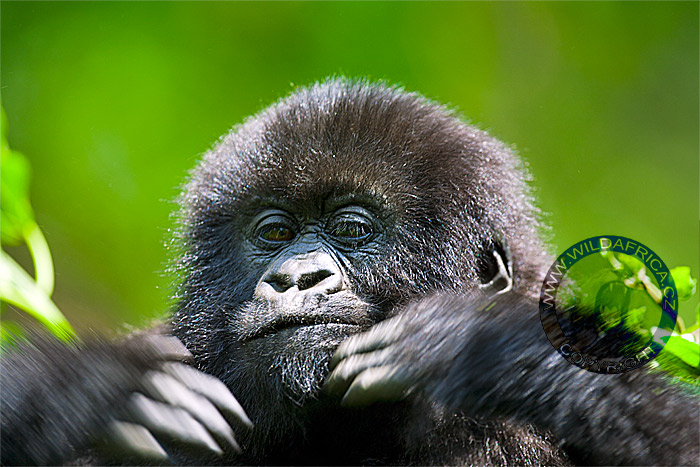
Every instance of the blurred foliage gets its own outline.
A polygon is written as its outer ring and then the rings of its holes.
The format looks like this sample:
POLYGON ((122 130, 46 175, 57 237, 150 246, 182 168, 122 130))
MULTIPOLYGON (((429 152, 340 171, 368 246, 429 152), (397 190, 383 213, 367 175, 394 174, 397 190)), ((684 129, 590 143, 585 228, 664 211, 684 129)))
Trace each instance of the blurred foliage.
MULTIPOLYGON (((11 150, 7 141, 7 120, 4 110, 0 106, 0 161, 2 170, 0 172, 0 230, 1 246, 16 246, 26 244, 32 259, 36 277, 36 281, 0 247, 0 314, 6 310, 5 304, 11 304, 23 310, 43 324, 53 335, 65 340, 70 340, 75 337, 74 331, 66 319, 50 299, 54 286, 54 275, 52 258, 43 234, 36 223, 29 199, 30 166, 24 155, 16 151, 11 150)), ((0 349, 24 336, 21 327, 0 315, 0 349)))
MULTIPOLYGON (((140 325, 167 312, 171 278, 163 274, 167 261, 166 241, 178 186, 201 153, 230 127, 292 89, 335 73, 385 79, 455 106, 474 123, 517 147, 532 169, 536 191, 552 229, 553 252, 591 236, 610 233, 633 237, 654 249, 667 264, 687 264, 696 276, 700 270, 698 171, 698 4, 694 2, 448 2, 444 3, 400 2, 1 2, 0 41, 2 100, 11 122, 10 143, 29 157, 33 172, 32 206, 53 250, 57 272, 54 299, 75 326, 107 329, 123 322, 140 325)), ((26 270, 33 261, 24 247, 6 248, 26 270)), ((696 294, 681 315, 688 326, 695 324, 696 294)))
MULTIPOLYGON (((694 325, 686 326, 685 321, 679 316, 674 329, 657 329, 661 322, 659 315, 654 313, 645 306, 630 309, 626 306, 617 306, 609 302, 608 307, 612 312, 602 317, 601 329, 607 330, 615 328, 624 322, 624 327, 639 337, 638 342, 629 342, 630 349, 639 344, 644 348, 652 338, 664 347, 651 365, 685 382, 700 386, 700 343, 692 332, 700 327, 697 323, 700 319, 700 306, 697 310, 694 325), (660 323, 652 327, 647 322, 651 317, 651 323, 660 323)), ((607 260, 611 269, 631 295, 639 294, 649 297, 656 304, 660 306, 663 296, 658 283, 639 258, 627 254, 604 250, 599 254, 607 260)), ((678 294, 679 310, 685 306, 679 302, 687 302, 697 291, 697 279, 691 276, 689 267, 681 266, 670 270, 674 285, 678 294)), ((610 300, 619 299, 619 294, 615 295, 610 300)))

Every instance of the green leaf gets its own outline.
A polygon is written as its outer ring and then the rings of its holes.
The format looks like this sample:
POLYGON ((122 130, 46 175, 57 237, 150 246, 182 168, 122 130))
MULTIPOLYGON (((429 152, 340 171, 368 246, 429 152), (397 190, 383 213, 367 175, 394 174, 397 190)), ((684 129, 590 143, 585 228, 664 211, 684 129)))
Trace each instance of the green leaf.
POLYGON ((697 279, 692 277, 690 273, 690 268, 686 266, 681 266, 671 269, 670 271, 675 283, 678 294, 678 298, 681 302, 687 300, 696 293, 697 279))
POLYGON ((636 331, 641 328, 645 318, 647 311, 646 305, 626 311, 625 320, 627 328, 632 331, 636 331))
POLYGON ((49 297, 27 272, 8 255, 0 249, 0 299, 22 309, 39 321, 55 336, 66 341, 72 341, 76 334, 66 319, 49 297))
MULTIPOLYGON (((30 165, 26 159, 20 152, 10 150, 7 138, 7 119, 3 109, 0 105, 0 161, 2 169, 0 173, 0 241, 6 245, 19 245, 25 242, 33 259, 36 281, 18 264, 0 248, 0 300, 22 309, 39 321, 56 337, 69 341, 75 339, 75 334, 69 323, 50 298, 54 285, 54 276, 53 263, 46 239, 35 221, 29 198, 30 165)), ((13 329, 11 323, 3 323, 0 333, 0 346, 16 341, 17 337, 22 335, 19 329, 13 329)))
POLYGON ((696 323, 688 327, 683 331, 686 333, 691 333, 695 331, 700 328, 700 302, 696 310, 696 323))
POLYGON ((34 216, 29 199, 30 166, 24 155, 10 149, 6 139, 7 127, 7 122, 3 109, 2 114, 2 125, 0 147, 0 189, 0 243, 8 245, 19 245, 24 242, 25 236, 35 223, 34 216))
POLYGON ((695 368, 700 368, 700 347, 697 343, 691 342, 679 336, 665 336, 661 338, 665 343, 662 353, 667 352, 672 354, 688 365, 695 368))
POLYGON ((689 391, 696 396, 700 396, 700 368, 690 366, 670 353, 662 352, 651 363, 651 368, 655 367, 660 371, 664 372, 667 376, 669 375, 685 383, 679 386, 689 391))

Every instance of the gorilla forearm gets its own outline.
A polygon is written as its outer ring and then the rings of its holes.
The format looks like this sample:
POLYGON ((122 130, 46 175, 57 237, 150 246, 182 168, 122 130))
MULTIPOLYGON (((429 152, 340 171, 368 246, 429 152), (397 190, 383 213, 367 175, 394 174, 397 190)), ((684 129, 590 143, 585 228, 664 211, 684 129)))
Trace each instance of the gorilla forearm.
POLYGON ((142 348, 121 346, 117 352, 117 346, 105 343, 91 345, 81 350, 44 338, 31 345, 27 344, 3 356, 1 369, 2 381, 2 464, 52 464, 64 462, 101 433, 116 411, 123 408, 132 389, 137 387, 139 378, 149 367, 149 352, 142 348))
POLYGON ((416 397, 439 403, 451 411, 462 412, 468 417, 485 422, 503 420, 547 430, 561 443, 574 463, 595 464, 634 464, 689 463, 698 457, 698 445, 688 446, 687 439, 698 439, 698 400, 658 376, 642 370, 622 375, 602 375, 581 370, 562 359, 547 341, 538 318, 536 301, 513 293, 493 297, 480 294, 462 295, 438 295, 412 303, 396 317, 379 324, 366 333, 353 337, 341 345, 331 364, 333 370, 326 385, 327 392, 342 394, 342 402, 347 405, 366 405, 374 401, 416 397))
POLYGON ((697 462, 699 455, 697 443, 688 444, 688 439, 699 440, 698 422, 700 415, 698 400, 656 374, 641 370, 620 375, 602 375, 579 369, 561 358, 546 339, 537 316, 536 302, 511 294, 496 298, 496 307, 476 312, 468 312, 461 326, 465 331, 458 360, 451 364, 449 373, 432 387, 434 397, 473 416, 488 418, 510 418, 548 430, 562 443, 574 463, 593 464, 687 464, 697 462))
POLYGON ((251 423, 235 399, 220 381, 178 361, 192 356, 177 339, 158 333, 158 328, 117 343, 95 340, 78 348, 67 346, 46 336, 35 336, 32 344, 26 343, 2 356, 2 465, 46 465, 101 459, 100 463, 113 458, 119 462, 153 462, 176 461, 182 457, 181 453, 194 453, 199 460, 214 459, 225 452, 239 451, 233 432, 223 413, 244 426, 251 427, 251 423))

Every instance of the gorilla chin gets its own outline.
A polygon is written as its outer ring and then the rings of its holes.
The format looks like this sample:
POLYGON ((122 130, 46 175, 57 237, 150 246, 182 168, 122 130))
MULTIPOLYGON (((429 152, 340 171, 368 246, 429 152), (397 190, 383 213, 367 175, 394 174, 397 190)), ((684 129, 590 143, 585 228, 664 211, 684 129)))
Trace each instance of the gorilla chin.
POLYGON ((328 364, 335 350, 345 339, 361 330, 360 326, 345 324, 331 323, 301 326, 287 329, 266 339, 278 352, 273 361, 271 368, 275 374, 280 376, 282 384, 290 398, 300 405, 309 400, 317 397, 328 372, 328 364))
POLYGON ((268 368, 267 377, 273 386, 280 384, 285 395, 298 406, 316 398, 328 373, 328 364, 336 348, 350 336, 368 329, 376 320, 376 309, 349 291, 342 291, 332 295, 315 297, 300 302, 290 309, 287 304, 280 306, 256 299, 245 303, 234 315, 233 319, 237 324, 237 333, 239 361, 250 361, 257 370, 261 367, 268 368), (247 323, 242 328, 239 323, 247 323))

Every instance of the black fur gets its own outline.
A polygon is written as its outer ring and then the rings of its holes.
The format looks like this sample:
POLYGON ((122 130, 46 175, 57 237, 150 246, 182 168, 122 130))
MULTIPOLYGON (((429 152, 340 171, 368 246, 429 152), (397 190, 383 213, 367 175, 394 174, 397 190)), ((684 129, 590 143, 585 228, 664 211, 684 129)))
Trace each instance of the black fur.
MULTIPOLYGON (((224 381, 256 424, 252 431, 235 430, 244 453, 227 452, 217 460, 174 450, 171 457, 179 463, 390 464, 693 464, 698 460, 698 400, 643 370, 621 375, 596 375, 568 365, 548 343, 537 317, 536 292, 551 260, 540 237, 542 228, 527 185, 527 172, 510 149, 487 134, 464 123, 454 113, 417 95, 380 84, 334 79, 298 91, 256 115, 224 137, 195 170, 182 196, 175 246, 179 253, 175 270, 181 279, 172 329, 192 353, 196 367, 224 381), (329 362, 340 343, 367 330, 393 337, 378 361, 409 376, 405 398, 352 408, 341 406, 338 395, 328 391, 329 362), (280 277, 277 262, 318 250, 334 260, 347 286, 341 293, 320 293, 292 308, 261 299, 258 290, 265 277, 280 277), (375 229, 370 241, 343 249, 324 236, 325 216, 339 200, 371 210, 375 229), (269 206, 295 213, 300 238, 273 249, 258 245, 252 219, 269 206), (478 289, 494 272, 492 250, 511 261, 514 290, 494 298, 478 289), (495 301, 496 306, 483 311, 484 300, 495 301)), ((12 414, 3 418, 3 463, 63 461, 79 454, 96 432, 94 425, 115 416, 114 404, 122 403, 145 370, 134 356, 117 349, 104 361, 76 353, 77 365, 60 356, 45 365, 41 354, 23 352, 15 361, 36 366, 25 371, 16 363, 3 370, 3 408, 12 414), (38 375, 51 365, 71 375, 53 397, 38 375), (27 415, 35 406, 20 395, 31 387, 52 403, 38 420, 27 415), (58 402, 67 397, 79 407, 77 420, 58 402)))
POLYGON ((130 394, 140 389, 140 378, 148 371, 154 369, 161 358, 155 349, 136 338, 116 344, 94 342, 79 348, 39 335, 32 335, 31 343, 25 343, 3 354, 0 370, 2 395, 0 408, 1 426, 0 436, 2 443, 0 452, 3 465, 56 465, 88 453, 92 443, 99 439, 108 423, 123 409, 130 394))

